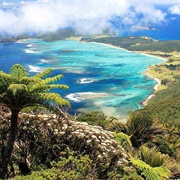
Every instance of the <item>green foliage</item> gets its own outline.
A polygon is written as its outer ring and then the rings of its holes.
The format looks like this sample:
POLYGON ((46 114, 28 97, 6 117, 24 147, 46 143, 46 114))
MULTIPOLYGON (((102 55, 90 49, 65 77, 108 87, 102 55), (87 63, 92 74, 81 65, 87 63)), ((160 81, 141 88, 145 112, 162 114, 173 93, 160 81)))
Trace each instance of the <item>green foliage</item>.
POLYGON ((158 123, 160 122, 156 119, 152 119, 148 114, 134 113, 130 115, 128 120, 126 124, 120 123, 116 123, 116 131, 119 130, 119 132, 122 132, 130 136, 130 139, 133 147, 138 148, 143 144, 151 140, 155 137, 155 135, 164 133, 163 126, 158 123))
POLYGON ((43 179, 52 180, 62 180, 66 179, 71 180, 78 180, 91 179, 95 179, 96 177, 95 169, 94 168, 93 164, 88 155, 81 155, 77 156, 71 155, 67 158, 59 158, 61 159, 57 162, 52 162, 52 167, 53 168, 39 171, 34 171, 31 175, 25 176, 16 176, 15 179, 18 180, 39 180, 43 179))
POLYGON ((180 91, 179 87, 180 85, 180 81, 177 82, 169 84, 168 88, 157 92, 155 97, 149 100, 148 105, 146 106, 141 110, 138 111, 141 113, 148 114, 152 114, 150 115, 155 118, 155 117, 159 119, 161 123, 179 123, 180 119, 180 91))
POLYGON ((111 120, 108 120, 104 113, 101 111, 93 111, 91 112, 79 115, 76 120, 82 122, 86 122, 91 125, 101 126, 101 127, 105 128, 110 124, 111 120))
POLYGON ((54 77, 46 78, 44 78, 50 75, 52 71, 51 69, 47 69, 44 71, 38 74, 33 77, 28 77, 28 73, 27 72, 21 65, 17 64, 15 64, 11 69, 9 74, 4 73, 0 71, 0 87, 1 91, 0 98, 0 103, 4 105, 5 105, 11 109, 15 109, 19 111, 24 108, 28 106, 32 106, 41 105, 46 106, 47 102, 51 102, 60 106, 67 105, 65 106, 70 106, 69 102, 61 97, 59 94, 47 92, 55 88, 67 89, 69 87, 68 86, 60 84, 51 84, 54 82, 58 80, 64 76, 60 74, 54 77))
POLYGON ((126 150, 129 151, 131 149, 132 145, 130 139, 130 137, 124 133, 120 132, 121 133, 114 133, 114 139, 118 142, 119 142, 122 147, 126 150))
POLYGON ((162 180, 169 179, 170 177, 170 172, 167 168, 161 167, 152 167, 144 162, 142 160, 138 159, 131 158, 130 160, 132 164, 136 167, 140 174, 146 178, 148 180, 162 180))
POLYGON ((166 155, 160 153, 156 147, 150 149, 144 146, 141 146, 140 150, 140 154, 141 160, 148 164, 152 167, 156 167, 163 166, 166 162, 168 158, 166 155))
POLYGON ((17 82, 17 83, 21 81, 20 80, 24 77, 27 77, 28 75, 27 71, 21 66, 19 64, 15 64, 11 69, 9 74, 18 81, 17 82))

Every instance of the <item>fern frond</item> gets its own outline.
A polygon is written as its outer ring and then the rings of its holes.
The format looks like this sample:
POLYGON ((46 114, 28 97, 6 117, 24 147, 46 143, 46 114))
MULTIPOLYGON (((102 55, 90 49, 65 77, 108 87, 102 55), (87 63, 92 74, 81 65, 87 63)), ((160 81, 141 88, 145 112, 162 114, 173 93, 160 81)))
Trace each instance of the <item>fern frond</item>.
POLYGON ((19 64, 15 64, 11 69, 9 74, 11 75, 16 79, 18 80, 16 81, 21 81, 19 80, 23 77, 27 77, 28 76, 28 72, 20 65, 19 64))
POLYGON ((153 167, 159 167, 163 165, 163 163, 164 165, 167 159, 165 155, 158 151, 159 150, 155 147, 150 149, 144 146, 141 146, 140 151, 141 159, 148 164, 153 167))
POLYGON ((31 85, 30 88, 30 92, 35 93, 33 92, 37 93, 49 91, 50 89, 44 82, 43 80, 40 81, 36 83, 33 83, 32 87, 31 85))
POLYGON ((3 73, 5 72, 0 71, 0 80, 1 84, 5 85, 3 86, 7 86, 11 83, 14 82, 15 79, 13 78, 14 77, 9 74, 3 73))
POLYGON ((38 96, 39 100, 48 101, 49 103, 53 103, 58 105, 61 106, 68 106, 70 109, 70 105, 69 101, 63 98, 58 94, 57 93, 53 93, 47 92, 49 93, 39 93, 38 96))
POLYGON ((34 77, 23 77, 22 79, 21 77, 20 83, 22 84, 31 85, 39 83, 43 82, 42 81, 40 78, 34 77))
POLYGON ((142 161, 138 159, 131 158, 130 161, 137 169, 141 171, 141 175, 146 176, 144 177, 148 180, 162 180, 169 179, 170 175, 170 170, 164 167, 152 167, 144 162, 145 161, 142 161))
POLYGON ((18 95, 22 95, 24 93, 28 91, 27 88, 27 86, 23 84, 13 84, 9 85, 8 89, 6 90, 14 96, 18 95))
POLYGON ((157 167, 153 168, 154 170, 155 171, 156 171, 158 175, 166 179, 169 179, 171 174, 171 173, 169 169, 164 167, 157 167))
POLYGON ((142 172, 141 175, 145 176, 145 179, 148 180, 163 180, 157 173, 157 172, 153 170, 153 168, 149 169, 147 169, 142 172))
POLYGON ((59 74, 59 75, 49 78, 47 78, 44 80, 46 84, 52 83, 59 80, 64 77, 62 74, 59 74))
POLYGON ((147 170, 145 169, 150 169, 151 167, 151 166, 147 164, 143 161, 142 161, 139 159, 137 159, 131 158, 130 161, 136 168, 142 171, 147 170))
POLYGON ((49 69, 46 69, 40 73, 33 76, 34 77, 43 79, 44 78, 48 76, 52 73, 52 69, 51 68, 47 68, 49 69))
POLYGON ((59 89, 57 88, 62 89, 68 89, 70 88, 66 85, 62 84, 51 84, 53 85, 49 85, 47 86, 51 89, 57 89, 55 88, 59 89))
POLYGON ((42 93, 45 92, 50 91, 50 90, 59 88, 60 89, 66 89, 70 88, 66 85, 60 84, 56 84, 46 85, 42 82, 43 83, 38 83, 33 85, 33 86, 30 87, 30 92, 42 93))

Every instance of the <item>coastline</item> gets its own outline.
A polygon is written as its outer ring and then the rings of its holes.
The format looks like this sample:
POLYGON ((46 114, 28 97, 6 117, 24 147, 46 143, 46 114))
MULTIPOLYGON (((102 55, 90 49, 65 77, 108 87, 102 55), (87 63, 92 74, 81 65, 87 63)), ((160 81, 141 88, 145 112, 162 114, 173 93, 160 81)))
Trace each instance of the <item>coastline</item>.
POLYGON ((155 84, 153 93, 149 95, 147 99, 144 100, 142 104, 144 105, 142 106, 146 106, 149 100, 153 97, 154 97, 156 92, 158 88, 161 84, 161 80, 155 77, 148 73, 148 69, 144 72, 144 76, 145 75, 150 78, 155 80, 156 82, 156 86, 155 84))
MULTIPOLYGON (((156 93, 158 88, 161 84, 161 79, 159 79, 148 73, 149 68, 147 68, 143 74, 151 79, 152 79, 157 82, 156 83, 156 84, 153 89, 154 89, 153 93, 151 94, 142 102, 143 106, 146 106, 148 102, 151 98, 155 96, 155 92, 156 93)), ((158 58, 164 61, 164 62, 158 64, 161 64, 167 61, 167 59, 163 57, 162 58, 159 54, 159 56, 155 54, 156 55, 150 54, 149 54, 148 50, 147 52, 145 51, 130 51, 124 48, 118 46, 112 45, 114 44, 109 44, 97 42, 94 42, 92 43, 103 44, 107 46, 110 46, 116 48, 121 49, 125 51, 136 53, 141 54, 146 56, 150 56, 156 58, 158 58)), ((152 67, 151 65, 150 67, 152 67)))

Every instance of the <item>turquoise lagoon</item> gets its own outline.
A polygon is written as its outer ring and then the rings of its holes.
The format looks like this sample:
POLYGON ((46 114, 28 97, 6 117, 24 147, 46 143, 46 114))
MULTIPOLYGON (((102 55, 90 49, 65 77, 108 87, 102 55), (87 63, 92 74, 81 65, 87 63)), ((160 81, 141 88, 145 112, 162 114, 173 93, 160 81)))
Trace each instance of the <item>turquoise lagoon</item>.
POLYGON ((40 72, 44 69, 49 67, 53 69, 53 75, 60 74, 64 74, 64 78, 58 83, 64 83, 69 86, 69 90, 56 90, 56 92, 67 98, 71 102, 72 108, 69 112, 72 114, 80 112, 88 112, 94 110, 102 111, 109 116, 114 116, 124 120, 127 117, 129 112, 142 108, 142 102, 147 99, 149 95, 153 93, 156 82, 143 74, 149 66, 163 62, 163 59, 127 51, 122 49, 103 44, 93 43, 88 43, 72 40, 67 40, 52 42, 45 42, 35 39, 21 41, 14 43, 5 43, 0 45, 0 59, 1 65, 0 69, 8 73, 10 67, 14 64, 18 63, 26 67, 30 74, 34 74, 40 72))

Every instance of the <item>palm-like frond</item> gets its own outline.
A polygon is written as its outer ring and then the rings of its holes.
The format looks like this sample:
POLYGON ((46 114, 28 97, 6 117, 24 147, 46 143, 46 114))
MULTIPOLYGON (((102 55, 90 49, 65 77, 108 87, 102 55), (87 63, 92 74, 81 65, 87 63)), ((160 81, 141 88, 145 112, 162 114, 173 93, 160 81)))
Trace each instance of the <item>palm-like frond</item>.
POLYGON ((44 92, 49 91, 53 89, 66 89, 70 88, 66 85, 60 84, 55 84, 47 85, 43 82, 35 84, 30 87, 30 92, 33 92, 31 93, 36 92, 38 93, 39 92, 44 92))
POLYGON ((51 89, 68 89, 70 88, 66 85, 62 84, 53 84, 46 86, 49 87, 51 89))
POLYGON ((50 93, 39 93, 37 97, 38 102, 39 101, 43 101, 46 102, 48 101, 56 105, 62 106, 66 106, 70 107, 70 105, 69 101, 68 101, 60 96, 59 94, 55 93, 48 92, 50 93))
POLYGON ((1 71, 0 74, 0 103, 4 103, 5 104, 10 108, 17 109, 18 111, 22 109, 23 108, 30 106, 46 106, 47 108, 47 103, 52 105, 65 106, 70 107, 70 102, 63 98, 58 94, 56 93, 51 93, 50 90, 59 88, 62 89, 67 89, 68 87, 67 85, 61 84, 54 84, 52 83, 64 77, 61 74, 54 77, 46 78, 45 77, 51 74, 52 70, 53 69, 48 69, 32 77, 29 77, 27 72, 21 65, 17 64, 11 68, 10 73, 11 74, 7 74, 1 71))
POLYGON ((151 167, 151 166, 147 164, 143 161, 139 159, 137 159, 131 158, 130 160, 133 165, 135 166, 138 171, 140 171, 141 175, 146 176, 144 177, 148 180, 162 180, 169 179, 170 177, 170 170, 164 167, 151 167))
POLYGON ((28 72, 20 65, 19 64, 15 64, 11 69, 10 71, 10 75, 12 75, 16 80, 17 78, 18 83, 20 80, 21 79, 24 77, 27 77, 28 76, 28 72))
POLYGON ((41 83, 43 80, 39 78, 35 77, 22 77, 19 82, 20 84, 24 84, 32 86, 33 85, 39 83, 41 83))
POLYGON ((136 113, 138 114, 132 114, 129 118, 127 122, 128 131, 127 134, 131 136, 131 140, 134 147, 138 148, 144 143, 148 141, 153 139, 156 136, 154 135, 162 134, 165 132, 163 126, 159 124, 159 123, 158 119, 153 119, 149 116, 142 114, 136 113))
POLYGON ((64 77, 62 74, 59 74, 59 75, 49 78, 47 78, 44 80, 46 84, 52 83, 59 80, 64 77))
POLYGON ((166 160, 169 158, 165 157, 167 156, 158 151, 159 150, 155 147, 150 149, 144 146, 141 146, 140 151, 140 156, 142 160, 148 164, 153 167, 157 167, 162 166, 165 164, 166 164, 166 160))
POLYGON ((42 79, 48 76, 52 73, 52 69, 51 68, 47 68, 49 69, 46 69, 40 73, 35 75, 34 77, 42 79))
POLYGON ((20 93, 21 95, 25 93, 26 95, 28 91, 28 90, 27 86, 23 84, 10 84, 8 88, 7 87, 7 92, 12 93, 13 96, 15 96, 17 95, 17 97, 20 93))
POLYGON ((5 72, 0 71, 0 88, 3 88, 3 86, 8 87, 10 83, 11 83, 16 79, 12 78, 14 77, 9 74, 3 73, 5 72))

